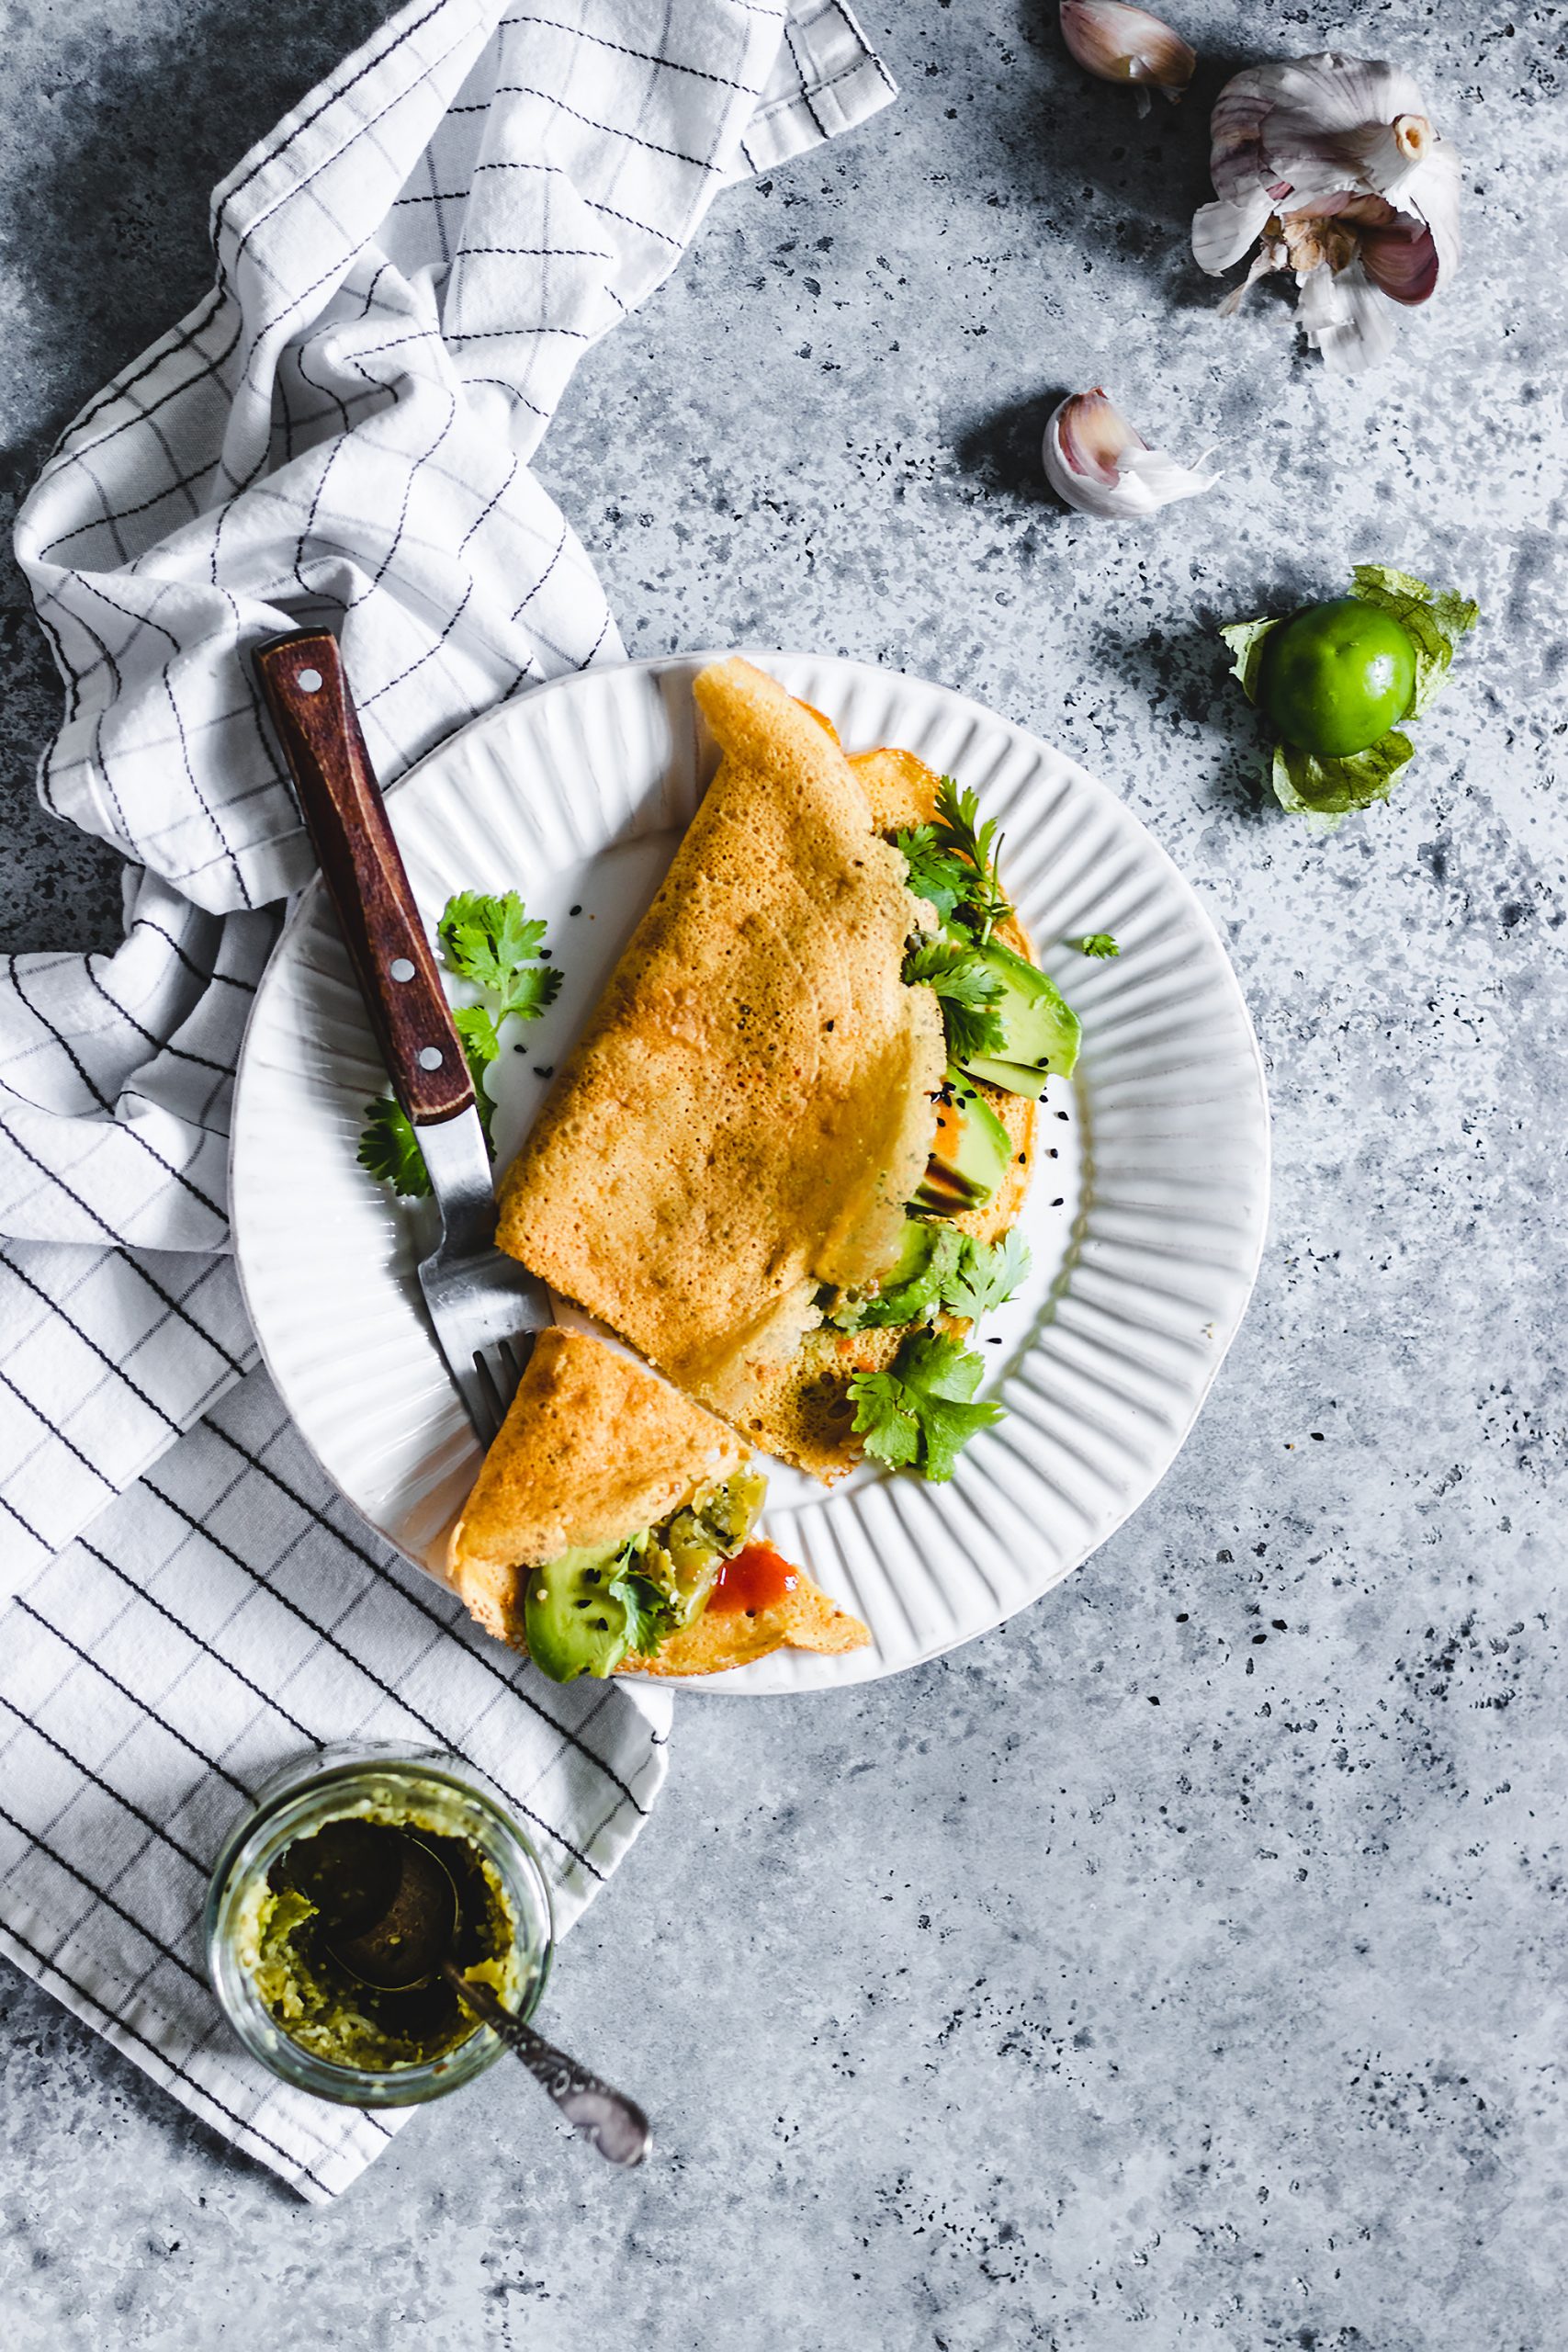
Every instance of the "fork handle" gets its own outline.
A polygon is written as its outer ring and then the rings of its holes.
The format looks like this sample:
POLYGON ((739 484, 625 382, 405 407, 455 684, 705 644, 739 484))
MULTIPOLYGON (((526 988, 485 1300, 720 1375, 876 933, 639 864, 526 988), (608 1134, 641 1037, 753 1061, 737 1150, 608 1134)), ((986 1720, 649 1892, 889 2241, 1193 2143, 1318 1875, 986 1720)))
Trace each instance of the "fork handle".
POLYGON ((415 1125, 444 1122, 473 1105, 475 1098, 468 1066, 359 725, 335 637, 314 628, 268 639, 253 655, 258 678, 395 1092, 415 1125))

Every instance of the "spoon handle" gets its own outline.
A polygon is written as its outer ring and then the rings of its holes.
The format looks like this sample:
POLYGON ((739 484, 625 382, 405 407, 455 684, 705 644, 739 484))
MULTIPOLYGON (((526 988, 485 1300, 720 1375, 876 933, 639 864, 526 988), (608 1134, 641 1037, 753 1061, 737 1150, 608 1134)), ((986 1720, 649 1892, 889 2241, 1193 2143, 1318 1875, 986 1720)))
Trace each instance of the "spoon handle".
POLYGON ((575 2130, 608 2161, 626 2168, 643 2162, 653 2143, 649 2121, 642 2109, 547 2042, 530 2026, 505 2007, 485 1985, 472 1984, 448 1962, 443 1969, 462 2000, 474 2009, 516 2054, 575 2130))

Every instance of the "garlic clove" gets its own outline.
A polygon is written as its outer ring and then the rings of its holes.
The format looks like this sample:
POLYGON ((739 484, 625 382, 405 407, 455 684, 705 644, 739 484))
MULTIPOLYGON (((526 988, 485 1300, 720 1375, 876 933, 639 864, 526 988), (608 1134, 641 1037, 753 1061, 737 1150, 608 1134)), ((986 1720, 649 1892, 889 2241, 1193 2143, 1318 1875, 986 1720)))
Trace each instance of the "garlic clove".
POLYGON ((1267 192, 1260 190, 1237 198, 1222 198, 1199 209, 1194 217, 1191 236, 1193 253, 1198 265, 1210 275, 1221 275, 1242 258, 1263 232, 1275 206, 1267 192))
POLYGON ((1393 315, 1379 295, 1358 257, 1337 273, 1325 265, 1312 269, 1301 280, 1297 315, 1311 345, 1318 349, 1331 372, 1351 374, 1379 364, 1393 346, 1395 332, 1393 315))
POLYGON ((1077 62, 1098 79, 1134 85, 1140 114, 1148 112, 1148 88, 1156 86, 1172 104, 1179 100, 1191 78, 1197 61, 1194 51, 1170 27, 1146 11, 1119 0, 1061 0, 1059 17, 1064 41, 1077 62))
MULTIPOLYGON (((1373 364, 1393 344, 1391 304, 1414 307, 1428 300, 1460 262, 1460 163, 1453 150, 1435 132, 1415 81, 1398 66, 1330 52, 1249 68, 1224 85, 1213 112, 1211 166, 1216 201, 1196 212, 1192 232, 1193 255, 1209 273, 1218 276, 1242 259, 1258 238, 1246 285, 1271 269, 1292 270, 1301 288, 1301 322, 1330 366, 1348 370, 1373 364)), ((1226 297, 1225 311, 1236 309, 1245 286, 1226 297)))
POLYGON ((1207 491, 1220 476, 1186 468, 1162 451, 1149 447, 1100 387, 1070 396, 1058 404, 1047 424, 1043 447, 1044 469, 1049 484, 1069 507, 1101 519, 1135 519, 1151 514, 1167 504, 1207 491))

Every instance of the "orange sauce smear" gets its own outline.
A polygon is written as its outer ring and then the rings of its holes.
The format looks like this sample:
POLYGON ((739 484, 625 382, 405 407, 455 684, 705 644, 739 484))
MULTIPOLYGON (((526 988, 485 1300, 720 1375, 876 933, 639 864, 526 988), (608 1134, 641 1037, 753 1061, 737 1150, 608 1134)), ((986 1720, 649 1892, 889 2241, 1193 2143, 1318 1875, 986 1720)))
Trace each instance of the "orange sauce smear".
POLYGON ((707 1604, 708 1611, 721 1612, 744 1611, 754 1614, 776 1605, 798 1582, 799 1573, 768 1543, 750 1543, 721 1567, 707 1604))

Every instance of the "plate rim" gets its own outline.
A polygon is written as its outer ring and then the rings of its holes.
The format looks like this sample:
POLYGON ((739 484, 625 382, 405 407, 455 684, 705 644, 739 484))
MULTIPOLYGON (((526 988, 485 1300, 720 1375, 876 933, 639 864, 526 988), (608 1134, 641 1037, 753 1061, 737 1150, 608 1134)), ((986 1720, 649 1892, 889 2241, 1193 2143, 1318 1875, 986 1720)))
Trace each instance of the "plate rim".
MULTIPOLYGON (((1217 924, 1193 885, 1141 816, 1080 762, 1029 728, 963 692, 895 665, 802 649, 762 647, 749 642, 732 647, 636 657, 567 673, 490 707, 451 730, 383 790, 389 807, 461 740, 501 729, 518 710, 613 676, 690 671, 737 654, 760 663, 800 662, 823 664, 937 695, 987 726, 1001 726, 1072 771, 1074 785, 1133 827, 1213 950, 1246 1038, 1258 1114, 1256 1234, 1225 1335, 1201 1379, 1156 1477, 1027 1600, 972 1625, 954 1640, 937 1638, 916 1653, 874 1671, 840 1673, 815 1686, 774 1691, 740 1684, 727 1675, 619 1678, 624 1690, 693 1690, 718 1698, 787 1699, 859 1689, 931 1663, 1010 1623, 1067 1580, 1153 1498, 1187 1444, 1247 1313, 1260 1272, 1272 1210, 1272 1121, 1266 1067, 1248 1001, 1217 924)), ((305 1425, 296 1417, 273 1363, 254 1306, 241 1237, 239 1162, 242 1146, 241 1096, 262 1009, 281 977, 285 948, 319 910, 325 884, 318 870, 298 895, 270 951, 249 1011, 236 1063, 228 1160, 231 1252, 243 1305, 261 1360, 299 1438, 331 1489, 380 1542, 420 1575, 441 1581, 371 1521, 325 1463, 305 1425)), ((848 1653, 834 1663, 848 1668, 863 1653, 848 1653)))

